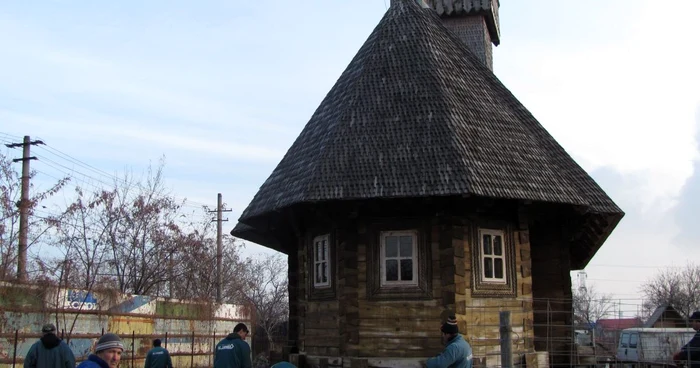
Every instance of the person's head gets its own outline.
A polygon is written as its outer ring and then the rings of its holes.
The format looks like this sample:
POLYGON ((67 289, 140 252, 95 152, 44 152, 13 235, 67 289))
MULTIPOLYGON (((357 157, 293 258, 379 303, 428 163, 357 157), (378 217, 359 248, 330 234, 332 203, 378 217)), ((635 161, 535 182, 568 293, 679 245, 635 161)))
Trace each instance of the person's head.
POLYGON ((689 318, 690 325, 694 330, 699 331, 700 331, 700 311, 696 311, 692 313, 692 314, 689 318))
POLYGON ((444 343, 446 343, 456 336, 459 332, 457 321, 455 315, 450 315, 445 322, 441 325, 442 341, 444 343))
POLYGON ((113 333, 105 333, 98 341, 95 347, 95 354, 107 363, 110 368, 114 368, 118 367, 124 347, 119 337, 113 333))
POLYGON ((245 339, 249 333, 249 331, 246 325, 242 323, 238 323, 234 328, 233 332, 241 337, 241 339, 245 339))
POLYGON ((153 342, 153 346, 156 347, 160 347, 161 345, 161 340, 159 339, 154 339, 153 342))
POLYGON ((50 323, 43 325, 42 330, 41 330, 43 335, 50 334, 55 334, 56 330, 56 329, 55 325, 54 325, 50 323))

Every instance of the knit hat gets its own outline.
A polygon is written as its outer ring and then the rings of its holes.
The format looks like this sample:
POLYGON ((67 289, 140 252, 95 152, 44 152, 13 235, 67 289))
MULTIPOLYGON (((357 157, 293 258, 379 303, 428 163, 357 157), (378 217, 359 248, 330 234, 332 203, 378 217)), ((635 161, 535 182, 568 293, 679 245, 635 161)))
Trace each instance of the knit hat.
POLYGON ((700 311, 696 311, 692 313, 692 314, 689 318, 690 321, 699 321, 700 319, 700 311))
POLYGON ((54 325, 50 323, 43 325, 41 332, 43 333, 52 333, 56 331, 56 329, 55 325, 54 325))
POLYGON ((459 331, 456 318, 454 315, 450 315, 442 326, 440 331, 446 334, 455 334, 459 332, 459 331))
POLYGON ((120 339, 116 334, 112 333, 106 333, 99 339, 95 347, 95 351, 96 353, 101 351, 110 349, 115 348, 120 348, 123 352, 124 347, 120 339))

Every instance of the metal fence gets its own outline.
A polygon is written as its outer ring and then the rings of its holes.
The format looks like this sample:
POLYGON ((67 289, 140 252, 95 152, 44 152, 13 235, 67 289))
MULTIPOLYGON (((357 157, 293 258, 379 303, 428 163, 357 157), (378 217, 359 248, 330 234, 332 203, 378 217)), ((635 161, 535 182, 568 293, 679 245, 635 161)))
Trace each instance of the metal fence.
MULTIPOLYGON (((477 301, 470 303, 462 315, 466 323, 466 329, 460 331, 472 346, 474 358, 474 367, 546 367, 550 366, 587 367, 620 367, 624 365, 616 357, 623 327, 640 327, 643 321, 639 318, 626 325, 616 324, 593 326, 575 325, 573 312, 564 309, 571 301, 543 300, 507 301, 502 305, 485 305, 477 301)), ((232 330, 213 331, 209 334, 162 329, 157 333, 142 333, 137 330, 126 330, 122 328, 120 335, 126 349, 122 358, 122 367, 133 368, 143 366, 145 357, 152 344, 153 339, 161 339, 164 347, 169 350, 175 367, 212 367, 214 346, 232 330)), ((0 343, 6 346, 1 350, 5 353, 0 357, 0 368, 22 366, 27 343, 42 337, 37 333, 28 333, 16 328, 13 332, 0 333, 0 343), (24 344, 25 352, 17 347, 24 344)), ((285 345, 286 336, 274 336, 275 345, 271 346, 267 337, 260 333, 249 336, 254 367, 265 368, 282 359, 281 347, 285 345)), ((77 333, 62 336, 75 351, 90 351, 95 342, 105 331, 103 330, 95 334, 77 333)), ((671 364, 671 356, 685 341, 678 341, 674 344, 660 345, 652 348, 648 345, 647 353, 662 357, 666 363, 671 364)), ((638 347, 631 341, 625 346, 629 349, 638 347)), ((88 357, 84 354, 75 358, 78 362, 88 357)), ((186 324, 202 323, 194 321, 180 321, 186 324)), ((632 317, 625 319, 610 319, 619 321, 636 319, 632 317)))
MULTIPOLYGON (((160 339, 164 348, 168 349, 175 367, 212 367, 213 351, 217 343, 227 335, 230 331, 215 332, 210 335, 197 334, 193 332, 184 334, 183 333, 145 334, 132 331, 128 333, 121 333, 120 337, 125 347, 121 360, 121 367, 132 368, 143 367, 146 355, 154 339, 160 339)), ((0 358, 0 367, 22 367, 25 357, 18 347, 23 342, 37 340, 41 337, 41 334, 22 332, 16 329, 12 334, 0 334, 0 339, 12 345, 12 349, 5 349, 9 354, 0 358)), ((59 333, 58 335, 64 339, 74 352, 86 343, 94 346, 95 341, 105 332, 95 334, 74 334, 70 336, 59 333)), ((87 354, 75 356, 77 362, 87 359, 87 354)))

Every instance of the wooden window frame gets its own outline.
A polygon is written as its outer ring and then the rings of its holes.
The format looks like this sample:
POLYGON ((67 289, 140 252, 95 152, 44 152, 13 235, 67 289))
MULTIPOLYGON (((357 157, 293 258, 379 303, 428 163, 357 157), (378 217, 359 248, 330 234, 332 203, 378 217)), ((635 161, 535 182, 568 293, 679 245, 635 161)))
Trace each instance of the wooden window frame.
POLYGON ((334 245, 335 239, 333 232, 318 231, 308 235, 306 242, 307 246, 306 258, 308 295, 308 300, 332 300, 336 298, 336 254, 334 245), (320 238, 326 238, 328 246, 328 253, 327 257, 328 267, 328 280, 327 285, 323 284, 319 285, 315 281, 316 256, 315 247, 316 240, 320 238))
MULTIPOLYGON (((416 230, 402 231, 384 231, 380 232, 380 273, 381 277, 380 284, 381 287, 408 287, 417 286, 419 277, 418 272, 418 231, 416 230), (391 281, 386 281, 386 263, 387 259, 386 254, 386 237, 400 237, 402 236, 409 236, 412 238, 411 251, 412 256, 410 258, 412 261, 412 280, 408 281, 403 280, 391 281)), ((397 256, 389 258, 397 260, 399 264, 398 269, 398 277, 401 278, 400 265, 400 261, 404 259, 408 259, 408 257, 401 257, 399 253, 399 249, 397 249, 397 256)))
POLYGON ((315 289, 320 289, 329 288, 331 285, 331 279, 332 277, 330 265, 331 261, 330 238, 330 234, 325 234, 314 237, 311 244, 313 256, 313 285, 315 289), (317 265, 322 265, 326 264, 326 282, 321 281, 317 281, 317 265), (317 247, 318 242, 326 241, 326 248, 321 250, 322 256, 323 259, 319 260, 317 257, 319 253, 317 247))
POLYGON ((508 280, 507 264, 508 258, 505 243, 505 235, 503 230, 479 228, 478 230, 479 244, 481 252, 479 253, 481 268, 481 279, 484 283, 507 284, 508 280), (485 235, 489 235, 493 238, 498 236, 501 240, 501 254, 499 255, 495 254, 495 246, 492 242, 492 249, 490 254, 485 254, 485 248, 483 241, 485 235), (502 273, 503 277, 499 278, 495 276, 495 268, 496 260, 502 260, 502 273), (487 259, 492 260, 493 269, 492 269, 494 276, 490 277, 486 276, 486 269, 485 264, 487 259))
POLYGON ((513 237, 513 231, 511 226, 500 223, 497 224, 491 223, 485 224, 477 224, 472 227, 471 245, 472 275, 471 291, 473 297, 517 297, 517 280, 515 250, 515 241, 513 237), (504 279, 503 281, 486 278, 483 265, 484 259, 482 239, 484 234, 490 233, 502 235, 502 240, 504 263, 504 279))
POLYGON ((366 270, 367 288, 367 299, 372 300, 425 300, 432 299, 432 279, 430 271, 431 261, 429 231, 429 226, 416 221, 403 221, 395 220, 390 223, 375 224, 368 229, 367 266, 366 270), (381 253, 383 249, 383 234, 390 233, 410 233, 415 236, 414 249, 415 253, 414 272, 417 282, 409 284, 404 283, 388 284, 382 282, 383 260, 381 253))

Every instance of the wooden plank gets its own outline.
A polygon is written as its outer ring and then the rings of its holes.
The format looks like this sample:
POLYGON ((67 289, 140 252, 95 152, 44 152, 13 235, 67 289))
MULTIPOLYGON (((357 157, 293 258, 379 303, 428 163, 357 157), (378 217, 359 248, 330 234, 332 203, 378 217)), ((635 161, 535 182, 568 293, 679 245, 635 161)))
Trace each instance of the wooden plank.
POLYGON ((332 347, 339 348, 339 338, 335 337, 334 339, 329 336, 305 336, 305 344, 307 348, 312 347, 332 347))
POLYGON ((416 319, 411 319, 407 320, 393 320, 389 321, 381 320, 361 320, 359 326, 360 335, 372 337, 393 337, 398 335, 407 334, 418 336, 435 336, 440 326, 439 319, 420 320, 416 319))
POLYGON ((384 337, 361 337, 359 347, 360 356, 391 357, 426 357, 426 352, 435 352, 437 355, 443 348, 439 336, 433 336, 433 339, 422 337, 405 336, 405 337, 386 338, 384 337))
POLYGON ((325 327, 337 329, 338 323, 338 319, 336 315, 332 318, 317 319, 311 318, 307 318, 305 321, 306 327, 307 329, 312 328, 325 328, 325 327))
POLYGON ((322 337, 335 338, 339 337, 338 330, 334 328, 308 328, 308 326, 305 330, 305 336, 308 337, 322 337))
POLYGON ((359 311, 361 319, 382 319, 388 316, 393 317, 399 317, 404 319, 413 318, 421 318, 425 319, 434 318, 439 319, 441 311, 437 299, 421 301, 396 303, 378 302, 362 300, 358 302, 359 311))

